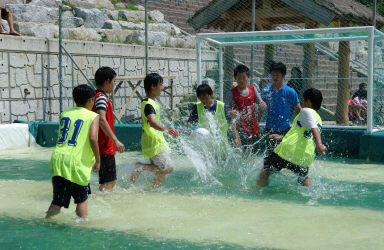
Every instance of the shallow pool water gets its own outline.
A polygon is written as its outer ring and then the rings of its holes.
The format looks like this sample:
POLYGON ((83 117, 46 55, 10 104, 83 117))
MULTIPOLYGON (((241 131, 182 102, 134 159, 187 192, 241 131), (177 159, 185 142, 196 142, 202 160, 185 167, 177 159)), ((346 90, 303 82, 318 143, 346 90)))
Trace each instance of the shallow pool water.
POLYGON ((262 157, 241 156, 217 163, 214 169, 206 170, 204 160, 198 164, 190 155, 173 155, 176 170, 168 176, 163 186, 157 190, 150 190, 153 175, 149 173, 142 174, 136 185, 130 185, 129 178, 135 162, 144 160, 139 152, 128 152, 117 154, 118 176, 117 189, 104 195, 97 191, 97 176, 93 175, 91 181, 92 194, 89 201, 89 221, 78 222, 74 211, 75 207, 73 203, 60 214, 49 221, 43 219, 52 198, 52 190, 49 173, 49 162, 52 149, 36 147, 5 150, 0 152, 0 245, 2 249, 26 248, 45 249, 57 248, 96 249, 104 248, 117 249, 240 249, 244 248, 263 249, 384 249, 384 165, 366 163, 356 160, 332 159, 316 160, 310 170, 313 186, 309 188, 299 186, 291 172, 284 171, 271 177, 269 186, 262 189, 254 186, 263 161, 262 157))

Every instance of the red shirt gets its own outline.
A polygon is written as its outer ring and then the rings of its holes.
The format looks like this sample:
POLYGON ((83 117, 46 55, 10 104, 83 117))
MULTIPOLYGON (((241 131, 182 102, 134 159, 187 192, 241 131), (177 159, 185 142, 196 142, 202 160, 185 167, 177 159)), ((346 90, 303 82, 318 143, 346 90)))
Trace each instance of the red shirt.
POLYGON ((258 134, 259 130, 256 115, 256 111, 254 106, 255 102, 255 88, 251 85, 247 85, 249 92, 248 96, 242 96, 236 87, 231 90, 234 102, 236 109, 240 114, 240 121, 237 126, 237 128, 241 128, 249 135, 253 136, 258 134))
MULTIPOLYGON (((105 110, 106 112, 106 119, 113 133, 114 133, 113 112, 111 103, 104 91, 100 90, 97 90, 95 95, 94 98, 94 105, 92 109, 92 111, 96 112, 96 110, 105 110)), ((115 155, 116 153, 116 149, 114 143, 100 127, 99 129, 98 136, 98 140, 99 150, 101 155, 115 155)))

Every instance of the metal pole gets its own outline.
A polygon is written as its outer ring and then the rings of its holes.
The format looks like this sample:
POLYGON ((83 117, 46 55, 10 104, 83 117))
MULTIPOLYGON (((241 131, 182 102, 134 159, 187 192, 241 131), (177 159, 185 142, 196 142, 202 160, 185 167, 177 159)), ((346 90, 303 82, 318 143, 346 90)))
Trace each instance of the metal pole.
POLYGON ((373 79, 374 69, 373 70, 374 62, 374 32, 375 28, 373 27, 369 30, 368 45, 368 88, 367 95, 368 93, 367 117, 367 131, 370 135, 371 134, 373 130, 373 87, 374 83, 373 79))
POLYGON ((219 95, 220 101, 223 101, 223 47, 221 46, 219 46, 219 78, 219 95))
POLYGON ((149 74, 148 73, 148 56, 149 52, 148 43, 148 0, 145 0, 145 75, 149 74))
MULTIPOLYGON (((251 60, 250 64, 251 72, 250 71, 251 79, 251 83, 254 83, 254 51, 254 47, 252 44, 251 49, 251 60)), ((255 31, 255 0, 252 0, 252 31, 255 31)))
POLYGON ((59 8, 59 97, 60 111, 60 115, 63 110, 62 97, 62 86, 63 82, 62 69, 62 6, 60 3, 59 8))
POLYGON ((376 27, 376 16, 377 4, 377 0, 372 0, 374 1, 373 10, 373 19, 372 26, 375 27, 376 27))
POLYGON ((196 57, 197 61, 196 65, 197 79, 197 85, 200 85, 201 83, 201 45, 200 38, 198 37, 196 37, 196 57))

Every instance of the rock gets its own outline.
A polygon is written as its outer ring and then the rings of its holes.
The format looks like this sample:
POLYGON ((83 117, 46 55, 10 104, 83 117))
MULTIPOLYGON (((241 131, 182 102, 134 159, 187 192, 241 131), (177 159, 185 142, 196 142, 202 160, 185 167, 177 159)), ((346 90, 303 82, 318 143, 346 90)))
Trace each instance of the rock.
POLYGON ((143 23, 136 23, 124 21, 119 21, 119 23, 123 29, 136 30, 144 30, 145 28, 145 24, 143 23))
POLYGON ((85 8, 101 8, 114 9, 114 7, 112 3, 108 0, 67 0, 69 4, 70 5, 85 8))
POLYGON ((167 41, 167 45, 170 47, 183 48, 194 48, 195 46, 195 40, 193 37, 189 36, 187 37, 169 37, 167 41))
POLYGON ((104 23, 104 24, 102 28, 105 29, 121 30, 122 29, 119 22, 118 21, 108 20, 104 23))
POLYGON ((60 1, 58 0, 33 0, 28 4, 32 5, 41 6, 49 7, 58 8, 59 4, 60 6, 60 1))
POLYGON ((124 43, 127 37, 128 36, 133 32, 129 30, 107 30, 103 29, 98 32, 100 33, 102 37, 102 41, 109 42, 120 43, 124 43))
POLYGON ((21 33, 22 35, 38 37, 47 38, 53 38, 58 37, 59 33, 59 31, 58 26, 57 26, 53 24, 42 23, 22 22, 15 22, 14 25, 15 29, 21 33))
POLYGON ((174 25, 170 23, 152 23, 154 24, 149 24, 148 27, 150 31, 156 31, 165 32, 170 35, 175 36, 176 36, 181 34, 181 30, 179 28, 174 25))
POLYGON ((156 22, 164 22, 164 16, 160 11, 156 10, 152 11, 149 11, 148 13, 148 17, 152 20, 156 22))
POLYGON ((25 2, 25 0, 0 0, 0 5, 3 6, 7 5, 8 4, 24 4, 25 2))
POLYGON ((77 8, 78 7, 74 8, 75 14, 75 16, 83 19, 84 21, 84 26, 87 28, 102 28, 104 24, 108 19, 107 15, 102 11, 95 8, 93 9, 77 8))
POLYGON ((102 39, 101 35, 94 29, 87 29, 83 27, 78 27, 80 28, 69 28, 63 29, 63 38, 66 39, 76 40, 95 41, 101 41, 102 39))
MULTIPOLYGON (((149 32, 148 35, 148 41, 149 45, 154 46, 165 46, 167 40, 167 36, 166 33, 162 32, 149 32)), ((143 31, 139 31, 135 30, 137 31, 132 31, 132 32, 127 38, 125 42, 126 43, 131 43, 144 44, 145 42, 145 32, 143 31)))
POLYGON ((51 8, 26 4, 7 4, 5 7, 9 9, 12 13, 13 17, 15 21, 31 22, 48 23, 56 23, 58 20, 58 12, 57 8, 51 8))
POLYGON ((119 19, 124 20, 122 21, 137 22, 145 22, 145 13, 142 11, 136 11, 120 10, 119 13, 119 19))
POLYGON ((144 11, 145 11, 145 7, 141 5, 140 5, 135 6, 139 9, 137 10, 144 11))
POLYGON ((69 17, 71 18, 67 18, 63 19, 62 26, 64 28, 76 28, 81 26, 84 25, 84 20, 82 18, 74 17, 69 17))
POLYGON ((116 4, 115 3, 115 8, 126 8, 127 7, 125 3, 120 2, 116 4))
POLYGON ((114 10, 110 10, 104 9, 102 11, 106 14, 109 19, 113 20, 118 21, 119 15, 119 11, 114 10))

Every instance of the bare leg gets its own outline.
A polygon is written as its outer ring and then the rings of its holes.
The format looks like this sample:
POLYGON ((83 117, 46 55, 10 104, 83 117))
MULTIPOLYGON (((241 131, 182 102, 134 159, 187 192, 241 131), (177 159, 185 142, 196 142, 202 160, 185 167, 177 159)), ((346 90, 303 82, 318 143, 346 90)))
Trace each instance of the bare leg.
POLYGON ((110 182, 106 182, 102 184, 100 184, 99 189, 101 192, 105 191, 109 191, 113 190, 114 187, 116 183, 116 180, 110 182))
POLYGON ((88 210, 87 206, 88 202, 88 199, 83 202, 78 204, 77 203, 76 212, 77 216, 82 218, 86 218, 88 215, 88 210))
POLYGON ((153 180, 152 188, 156 188, 162 185, 165 179, 166 175, 172 172, 173 170, 173 168, 170 168, 164 171, 160 171, 160 170, 155 173, 155 176, 153 180))
POLYGON ((305 181, 301 183, 301 185, 306 186, 312 186, 312 184, 309 178, 308 177, 304 180, 305 181))
POLYGON ((136 165, 140 166, 137 169, 133 170, 131 174, 130 179, 133 182, 131 183, 135 183, 138 178, 142 172, 144 170, 153 172, 160 171, 157 165, 153 164, 152 159, 150 164, 140 163, 142 162, 136 162, 136 165))
POLYGON ((9 25, 10 31, 10 33, 8 34, 20 36, 20 34, 14 30, 13 21, 13 17, 11 12, 9 10, 8 12, 8 16, 7 20, 9 25))
POLYGON ((260 173, 259 178, 257 182, 257 185, 261 187, 264 187, 268 185, 268 183, 269 173, 263 169, 262 169, 260 173))
POLYGON ((60 213, 61 207, 56 205, 51 204, 49 207, 48 211, 46 213, 46 219, 47 219, 60 213))
POLYGON ((10 34, 8 32, 3 29, 2 25, 2 21, 1 20, 3 19, 0 18, 0 34, 10 34))

